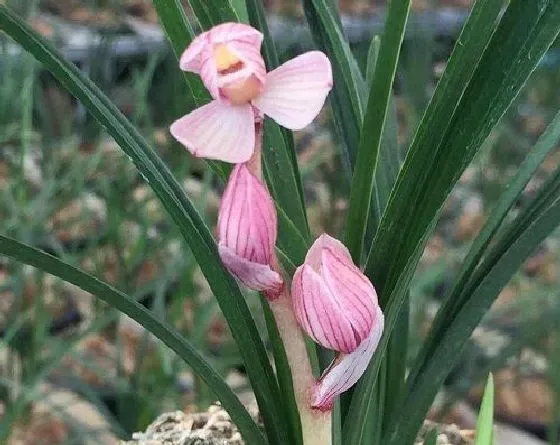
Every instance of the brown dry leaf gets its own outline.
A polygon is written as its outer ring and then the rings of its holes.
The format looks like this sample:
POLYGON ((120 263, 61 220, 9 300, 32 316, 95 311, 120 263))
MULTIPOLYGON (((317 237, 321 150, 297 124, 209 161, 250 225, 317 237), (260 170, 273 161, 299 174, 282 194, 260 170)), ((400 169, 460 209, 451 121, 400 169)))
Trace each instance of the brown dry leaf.
POLYGON ((30 418, 25 420, 22 424, 17 424, 13 433, 8 441, 7 445, 61 445, 68 440, 69 432, 69 427, 59 419, 48 413, 39 413, 33 411, 30 418))

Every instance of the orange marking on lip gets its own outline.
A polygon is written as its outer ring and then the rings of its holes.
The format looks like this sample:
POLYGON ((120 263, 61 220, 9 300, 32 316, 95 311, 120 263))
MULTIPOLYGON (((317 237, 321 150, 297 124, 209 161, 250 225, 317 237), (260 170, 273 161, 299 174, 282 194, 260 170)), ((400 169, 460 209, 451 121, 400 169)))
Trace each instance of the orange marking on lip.
POLYGON ((218 72, 221 74, 229 74, 238 70, 243 67, 243 63, 225 44, 219 44, 214 47, 214 58, 218 72))

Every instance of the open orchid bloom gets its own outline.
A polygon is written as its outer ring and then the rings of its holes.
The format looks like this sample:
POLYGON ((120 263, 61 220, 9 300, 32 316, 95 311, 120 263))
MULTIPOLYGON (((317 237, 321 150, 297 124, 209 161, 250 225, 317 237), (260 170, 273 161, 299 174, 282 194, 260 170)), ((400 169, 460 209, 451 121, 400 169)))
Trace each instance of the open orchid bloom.
POLYGON ((298 322, 304 331, 318 343, 325 347, 341 353, 324 375, 313 392, 313 406, 319 408, 329 407, 334 397, 355 384, 367 366, 375 350, 383 329, 383 315, 378 305, 376 292, 370 281, 353 263, 348 249, 339 241, 323 233, 315 242, 307 254, 304 264, 296 270, 292 285, 292 296, 295 315, 298 322))
POLYGON ((297 130, 305 127, 315 118, 321 109, 332 86, 332 71, 330 61, 322 52, 314 51, 300 55, 268 73, 260 52, 263 36, 259 31, 247 25, 235 23, 225 23, 199 35, 184 52, 180 63, 181 69, 199 74, 214 100, 173 123, 170 130, 173 136, 189 150, 193 155, 233 163, 247 162, 254 151, 254 124, 266 115, 287 128, 297 130))
POLYGON ((264 291, 269 298, 275 298, 281 290, 283 285, 282 277, 272 269, 271 264, 277 233, 277 220, 276 209, 265 187, 249 170, 245 164, 238 164, 232 172, 220 206, 218 221, 219 254, 224 264, 230 272, 248 287, 253 290, 264 291))

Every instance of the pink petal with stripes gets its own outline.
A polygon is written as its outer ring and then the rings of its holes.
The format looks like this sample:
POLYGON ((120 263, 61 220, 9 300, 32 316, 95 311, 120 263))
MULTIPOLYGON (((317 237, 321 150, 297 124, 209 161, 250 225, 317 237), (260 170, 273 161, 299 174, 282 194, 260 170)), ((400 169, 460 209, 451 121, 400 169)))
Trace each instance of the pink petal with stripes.
POLYGON ((346 309, 342 307, 337 300, 337 296, 333 295, 328 288, 323 278, 310 267, 305 264, 297 269, 292 282, 292 297, 295 315, 298 322, 304 331, 319 344, 329 349, 341 352, 350 353, 357 348, 361 340, 355 333, 351 321, 346 314, 346 309))
POLYGON ((346 247, 336 239, 324 234, 317 239, 307 254, 305 263, 296 270, 292 285, 292 297, 295 315, 302 329, 318 343, 327 348, 344 353, 351 353, 363 342, 370 332, 374 321, 377 304, 377 296, 374 288, 365 275, 354 265, 346 247))
POLYGON ((270 267, 277 235, 277 220, 276 209, 265 186, 250 172, 245 164, 239 164, 233 169, 220 206, 217 231, 222 259, 230 271, 250 288, 256 290, 267 290, 268 286, 273 292, 282 286, 282 278, 270 267))
POLYGON ((302 129, 312 122, 319 113, 333 85, 331 64, 326 55, 318 51, 311 51, 303 54, 285 63, 267 74, 264 90, 260 96, 253 100, 253 104, 262 112, 284 127, 294 130, 302 129))
POLYGON ((364 373, 368 366, 378 345, 384 329, 384 316, 379 307, 377 306, 373 328, 368 336, 352 354, 342 354, 338 356, 324 373, 320 380, 316 383, 312 390, 311 399, 311 407, 323 411, 328 411, 332 409, 334 398, 352 387, 364 373))
POLYGON ((208 104, 197 109, 176 121, 171 125, 170 130, 173 137, 186 147, 194 156, 220 160, 231 163, 240 163, 249 160, 254 150, 255 144, 254 112, 250 105, 234 106, 217 101, 213 101, 208 104))

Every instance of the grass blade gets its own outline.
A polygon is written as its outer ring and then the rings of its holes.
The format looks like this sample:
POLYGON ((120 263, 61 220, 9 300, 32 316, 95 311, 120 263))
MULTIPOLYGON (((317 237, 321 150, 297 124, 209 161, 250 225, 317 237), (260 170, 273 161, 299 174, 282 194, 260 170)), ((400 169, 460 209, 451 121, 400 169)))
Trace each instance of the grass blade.
POLYGON ((427 434, 425 439, 424 441, 424 445, 437 445, 437 430, 434 428, 427 434))
POLYGON ((465 303, 449 323, 448 328, 434 349, 432 354, 414 380, 407 381, 406 398, 399 403, 399 414, 385 438, 387 444, 392 445, 412 443, 415 434, 440 386, 457 359, 461 351, 472 333, 501 290, 525 260, 534 250, 560 223, 560 169, 541 189, 539 195, 523 213, 511 223, 497 242, 494 248, 481 264, 472 279, 464 289, 461 297, 465 303), (532 218, 526 218, 527 214, 531 214, 532 218))
POLYGON ((69 92, 79 99, 95 118, 104 126, 134 163, 138 170, 149 184, 179 228, 183 237, 192 250, 217 299, 247 366, 248 373, 266 424, 267 432, 281 444, 284 429, 280 426, 283 421, 275 402, 278 396, 276 380, 255 324, 244 298, 234 280, 221 263, 212 235, 193 205, 160 157, 153 150, 134 127, 99 89, 73 65, 65 60, 54 48, 5 6, 0 5, 0 25, 5 32, 47 67, 69 92))
POLYGON ((486 385, 482 402, 477 422, 476 428, 475 445, 493 445, 494 441, 493 426, 494 402, 494 383, 492 374, 490 374, 486 385))
MULTIPOLYGON (((440 338, 443 334, 448 323, 466 301, 461 299, 463 290, 472 277, 480 261, 486 252, 491 240, 500 228, 508 213, 513 207, 539 166, 551 152, 555 149, 560 138, 560 112, 559 112, 522 163, 516 175, 511 181, 491 213, 485 225, 473 243, 461 267, 452 289, 445 298, 434 322, 430 333, 409 374, 409 378, 413 381, 431 355, 440 338)), ((527 219, 533 215, 526 215, 527 219)))
POLYGON ((346 244, 350 251, 354 260, 357 264, 361 263, 363 245, 375 177, 377 157, 379 151, 392 92, 392 88, 403 38, 410 8, 410 0, 393 0, 390 5, 384 34, 382 38, 375 73, 369 95, 368 105, 362 127, 362 131, 353 178, 347 221, 346 236, 346 244))
POLYGON ((252 443, 261 443, 265 440, 262 433, 240 401, 219 374, 193 346, 173 328, 167 324, 160 321, 148 310, 129 296, 92 276, 50 255, 0 234, 0 254, 10 257, 25 264, 30 265, 60 278, 67 282, 71 283, 99 298, 135 320, 158 338, 181 357, 208 385, 220 400, 232 417, 246 439, 252 443))
POLYGON ((355 59, 343 35, 339 17, 331 0, 303 0, 305 14, 316 44, 327 54, 333 65, 334 88, 331 94, 331 100, 338 134, 345 149, 344 158, 351 172, 355 163, 359 144, 361 127, 364 115, 365 83, 355 59))
MULTIPOLYGON (((309 238, 309 229, 306 212, 301 177, 298 167, 294 141, 292 132, 281 127, 270 119, 266 119, 263 152, 266 176, 269 188, 275 200, 282 209, 286 216, 300 233, 298 237, 309 238), (299 197, 296 201, 293 196, 299 197)), ((266 21, 265 9, 261 0, 248 0, 247 2, 250 24, 262 32, 264 36, 263 47, 263 54, 268 71, 277 67, 280 61, 266 21)), ((279 245, 285 245, 289 242, 287 235, 279 231, 279 245)))
MULTIPOLYGON (((478 0, 460 36, 443 77, 422 120, 390 198, 368 258, 366 272, 375 281, 386 316, 385 335, 368 370, 362 379, 353 398, 349 418, 358 425, 364 420, 359 418, 369 411, 369 405, 380 363, 387 346, 387 338, 392 332, 414 271, 431 232, 442 205, 458 178, 494 125, 503 114, 558 33, 560 18, 560 3, 551 1, 536 3, 526 0, 513 0, 499 22, 503 2, 478 0)), ((350 445, 358 445, 363 430, 351 428, 347 440, 350 445)))
POLYGON ((238 16, 230 1, 231 0, 188 0, 190 6, 195 14, 196 18, 203 30, 207 30, 214 26, 224 22, 238 22, 240 21, 238 16))

